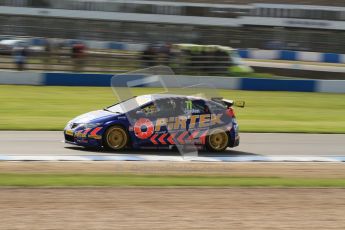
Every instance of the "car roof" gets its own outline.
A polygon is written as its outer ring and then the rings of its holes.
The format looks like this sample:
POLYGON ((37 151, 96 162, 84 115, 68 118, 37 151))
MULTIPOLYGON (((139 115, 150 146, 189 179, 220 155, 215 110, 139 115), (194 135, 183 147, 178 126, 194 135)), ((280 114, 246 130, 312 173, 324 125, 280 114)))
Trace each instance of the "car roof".
POLYGON ((143 95, 140 97, 147 97, 151 99, 152 101, 162 99, 169 99, 167 98, 176 99, 183 99, 200 100, 206 100, 206 99, 201 97, 195 96, 184 95, 172 94, 151 94, 147 95, 143 95))

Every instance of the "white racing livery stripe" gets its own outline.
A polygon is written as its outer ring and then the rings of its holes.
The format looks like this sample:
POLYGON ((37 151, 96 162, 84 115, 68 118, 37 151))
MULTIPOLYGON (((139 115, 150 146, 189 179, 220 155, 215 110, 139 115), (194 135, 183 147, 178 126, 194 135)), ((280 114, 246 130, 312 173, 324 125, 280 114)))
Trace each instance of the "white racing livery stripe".
POLYGON ((278 162, 345 162, 345 156, 299 156, 287 155, 275 156, 269 155, 265 156, 259 155, 248 155, 220 156, 204 157, 190 156, 186 157, 178 156, 164 156, 142 155, 114 155, 110 156, 102 155, 86 155, 82 156, 72 155, 60 155, 62 156, 54 155, 49 156, 37 155, 0 155, 0 161, 159 161, 182 162, 278 162))

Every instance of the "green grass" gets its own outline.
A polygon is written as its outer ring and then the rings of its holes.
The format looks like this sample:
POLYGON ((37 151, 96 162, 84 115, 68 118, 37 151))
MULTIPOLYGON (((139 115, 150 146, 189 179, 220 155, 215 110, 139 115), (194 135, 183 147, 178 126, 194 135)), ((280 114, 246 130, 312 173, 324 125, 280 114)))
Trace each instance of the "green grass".
POLYGON ((259 73, 253 72, 255 73, 247 73, 237 74, 229 75, 231 78, 231 76, 235 77, 239 77, 256 78, 261 78, 278 79, 296 79, 296 78, 284 76, 280 76, 268 73, 259 73))
POLYGON ((0 174, 0 186, 27 186, 31 187, 46 186, 210 186, 214 187, 218 186, 241 187, 345 187, 345 179, 327 179, 293 178, 257 177, 229 177, 215 176, 211 177, 189 176, 163 176, 141 175, 129 175, 91 174, 79 174, 75 175, 65 174, 0 174))
MULTIPOLYGON (((318 133, 345 133, 345 94, 308 93, 288 92, 268 92, 246 91, 218 90, 219 95, 228 98, 246 101, 246 108, 235 108, 242 131, 251 132, 295 132, 318 133)), ((100 109, 116 102, 116 98, 113 93, 110 87, 58 87, 36 86, 10 86, 2 85, 0 88, 0 130, 61 130, 67 122, 76 116, 89 111, 100 109)), ((152 93, 161 91, 158 89, 142 88, 138 88, 134 90, 136 95, 152 93)))

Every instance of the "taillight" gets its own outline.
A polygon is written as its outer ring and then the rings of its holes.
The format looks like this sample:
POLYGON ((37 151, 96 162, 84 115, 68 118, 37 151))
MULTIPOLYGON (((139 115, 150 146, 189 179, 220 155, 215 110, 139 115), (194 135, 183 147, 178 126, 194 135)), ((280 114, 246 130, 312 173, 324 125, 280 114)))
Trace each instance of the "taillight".
POLYGON ((233 109, 234 108, 229 107, 231 108, 229 108, 226 110, 226 114, 230 117, 235 117, 235 113, 233 109))

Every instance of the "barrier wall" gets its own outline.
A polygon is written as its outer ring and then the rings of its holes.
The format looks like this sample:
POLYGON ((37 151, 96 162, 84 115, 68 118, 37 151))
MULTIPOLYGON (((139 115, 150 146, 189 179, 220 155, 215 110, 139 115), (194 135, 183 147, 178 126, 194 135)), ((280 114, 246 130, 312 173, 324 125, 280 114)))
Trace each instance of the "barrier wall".
POLYGON ((250 49, 239 49, 239 53, 242 58, 260 59, 269 60, 277 60, 300 61, 306 61, 332 63, 345 63, 345 54, 330 53, 308 52, 302 51, 280 50, 270 50, 250 49))
POLYGON ((27 72, 7 71, 0 71, 0 84, 19 85, 44 85, 43 80, 43 74, 39 73, 31 72, 27 72))
MULTIPOLYGON (((266 91, 284 91, 307 92, 345 93, 345 80, 310 80, 288 79, 271 79, 249 78, 224 77, 208 76, 202 76, 198 77, 194 76, 162 76, 162 79, 167 87, 191 87, 189 86, 204 87, 206 85, 221 89, 245 90, 266 91)), ((160 87, 162 83, 155 81, 141 81, 146 77, 143 75, 120 75, 120 77, 114 78, 111 80, 113 76, 109 74, 55 73, 45 73, 6 71, 2 71, 0 74, 0 84, 21 85, 35 85, 58 86, 96 86, 109 87, 112 81, 114 86, 127 87, 128 80, 133 84, 139 87, 160 87), (141 84, 134 84, 140 80, 141 84)))

